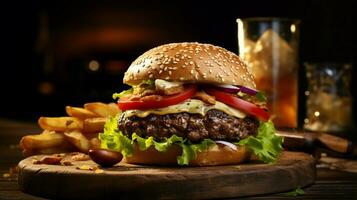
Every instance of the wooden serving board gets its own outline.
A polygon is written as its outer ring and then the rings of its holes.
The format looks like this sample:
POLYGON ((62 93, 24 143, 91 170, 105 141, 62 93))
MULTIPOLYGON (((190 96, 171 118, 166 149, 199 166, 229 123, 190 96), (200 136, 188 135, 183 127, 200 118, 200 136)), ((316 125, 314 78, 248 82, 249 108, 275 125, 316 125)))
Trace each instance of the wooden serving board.
POLYGON ((96 166, 92 161, 79 161, 74 163, 74 166, 59 166, 53 165, 33 164, 33 157, 26 158, 19 163, 19 175, 18 179, 20 188, 24 192, 39 196, 50 198, 69 199, 105 199, 109 198, 132 199, 142 198, 181 199, 224 198, 266 194, 288 191, 299 187, 303 187, 312 184, 315 178, 315 161, 311 156, 303 153, 293 152, 284 152, 278 162, 274 164, 266 164, 250 163, 238 165, 203 167, 162 167, 131 165, 120 163, 112 168, 105 168, 102 173, 96 173, 93 171, 76 169, 76 167, 85 165, 96 166))

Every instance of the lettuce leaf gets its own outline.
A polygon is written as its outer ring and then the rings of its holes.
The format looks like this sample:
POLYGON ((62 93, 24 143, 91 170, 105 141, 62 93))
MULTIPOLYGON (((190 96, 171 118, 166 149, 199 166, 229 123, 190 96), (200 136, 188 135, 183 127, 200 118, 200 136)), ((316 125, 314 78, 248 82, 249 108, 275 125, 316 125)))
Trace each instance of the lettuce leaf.
POLYGON ((132 136, 132 141, 136 141, 138 145, 140 150, 144 151, 148 149, 149 147, 154 146, 154 147, 157 151, 164 152, 172 145, 176 143, 178 143, 179 144, 184 142, 183 138, 175 135, 173 135, 169 138, 165 139, 164 141, 158 142, 154 141, 154 138, 151 136, 146 139, 139 136, 135 133, 133 133, 132 136))
POLYGON ((151 89, 155 88, 155 81, 153 80, 144 80, 138 85, 132 86, 132 88, 123 91, 119 93, 114 93, 112 96, 112 97, 114 100, 119 99, 125 96, 133 94, 138 94, 142 92, 147 89, 151 89))
POLYGON ((118 129, 118 125, 117 125, 119 114, 117 117, 111 118, 107 121, 104 127, 104 132, 99 134, 99 136, 98 136, 101 141, 101 148, 109 149, 121 152, 124 157, 131 155, 134 151, 134 147, 132 144, 131 140, 123 135, 118 129))
POLYGON ((260 91, 258 91, 255 96, 259 101, 263 102, 267 102, 267 98, 264 92, 260 91))
POLYGON ((204 140, 200 143, 196 144, 192 144, 185 139, 176 135, 172 135, 171 137, 159 142, 155 141, 153 137, 143 138, 139 136, 135 133, 132 134, 132 138, 130 139, 122 134, 122 132, 118 130, 117 125, 119 115, 115 117, 109 119, 106 123, 104 128, 104 132, 99 134, 99 138, 101 141, 101 148, 104 148, 114 150, 121 152, 124 157, 129 156, 134 153, 134 143, 136 142, 138 145, 140 150, 143 151, 147 149, 152 146, 158 151, 163 152, 167 151, 172 145, 178 145, 182 147, 182 154, 176 158, 179 165, 188 165, 190 161, 196 158, 198 152, 204 151, 209 148, 209 146, 216 144, 213 140, 207 139, 204 140))
POLYGON ((148 80, 144 80, 139 84, 142 85, 147 85, 151 87, 155 86, 155 81, 150 79, 148 80))
POLYGON ((282 137, 276 135, 275 132, 276 132, 273 124, 271 120, 267 122, 261 122, 259 127, 257 136, 253 137, 254 136, 249 136, 249 137, 242 140, 237 143, 239 145, 244 145, 246 146, 253 151, 255 155, 257 155, 259 159, 266 163, 272 163, 276 161, 280 154, 283 149, 282 145, 283 139, 282 137))
POLYGON ((302 189, 300 188, 302 187, 297 187, 297 188, 291 191, 285 193, 281 193, 282 195, 287 196, 295 196, 293 197, 304 195, 305 193, 306 192, 302 189))
POLYGON ((134 93, 132 92, 134 91, 133 88, 130 88, 130 89, 122 91, 123 92, 118 93, 114 93, 112 96, 112 97, 114 100, 119 99, 123 97, 134 93))
POLYGON ((207 149, 212 145, 215 145, 215 143, 213 140, 209 139, 204 139, 203 141, 197 144, 193 144, 187 143, 189 144, 181 143, 180 145, 182 148, 182 155, 177 157, 177 161, 179 165, 188 165, 190 161, 195 159, 197 155, 197 152, 201 152, 207 149))

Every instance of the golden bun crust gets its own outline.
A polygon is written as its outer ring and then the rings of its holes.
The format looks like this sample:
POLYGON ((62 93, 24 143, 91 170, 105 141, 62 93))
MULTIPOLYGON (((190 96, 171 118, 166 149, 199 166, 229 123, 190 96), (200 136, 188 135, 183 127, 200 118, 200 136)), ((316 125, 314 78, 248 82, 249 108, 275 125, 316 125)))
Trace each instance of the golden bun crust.
POLYGON ((147 51, 133 62, 125 73, 123 82, 129 85, 137 85, 145 80, 164 79, 162 80, 195 83, 222 84, 240 85, 252 88, 255 88, 254 76, 249 72, 246 64, 235 54, 223 48, 209 44, 193 43, 172 43, 156 47, 147 51))
MULTIPOLYGON (((209 148, 208 150, 202 152, 198 152, 196 159, 190 161, 189 166, 210 166, 223 165, 238 164, 243 162, 250 157, 250 153, 245 147, 237 146, 237 151, 223 145, 218 144, 209 148)), ((145 151, 139 150, 138 146, 135 146, 135 153, 131 156, 125 157, 125 162, 131 164, 157 165, 177 165, 177 156, 180 156, 182 152, 181 147, 174 145, 165 152, 161 152, 157 151, 154 147, 151 147, 145 151)))

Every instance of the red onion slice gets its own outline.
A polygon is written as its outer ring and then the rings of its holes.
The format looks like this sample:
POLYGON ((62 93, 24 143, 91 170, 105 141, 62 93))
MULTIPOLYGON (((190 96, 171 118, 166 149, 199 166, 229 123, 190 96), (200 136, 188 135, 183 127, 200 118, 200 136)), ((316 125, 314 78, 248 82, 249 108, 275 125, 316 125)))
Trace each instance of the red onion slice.
POLYGON ((258 91, 253 89, 242 86, 238 86, 239 90, 244 93, 249 95, 254 96, 258 93, 258 91))
POLYGON ((226 85, 218 85, 217 88, 218 88, 222 91, 229 93, 235 93, 235 94, 239 92, 240 90, 240 88, 232 85, 224 84, 226 85))
POLYGON ((219 140, 215 141, 215 143, 222 144, 227 146, 234 150, 237 150, 237 146, 235 144, 225 141, 224 141, 219 140))

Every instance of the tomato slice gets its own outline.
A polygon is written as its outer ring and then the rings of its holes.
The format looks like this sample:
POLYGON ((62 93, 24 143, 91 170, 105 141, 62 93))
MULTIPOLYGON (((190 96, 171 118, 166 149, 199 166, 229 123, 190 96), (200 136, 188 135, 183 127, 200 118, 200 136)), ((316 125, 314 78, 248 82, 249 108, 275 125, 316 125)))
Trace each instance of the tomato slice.
POLYGON ((186 87, 184 91, 178 94, 166 96, 161 96, 163 97, 159 99, 161 100, 148 100, 144 101, 140 100, 130 100, 123 98, 118 101, 118 106, 120 110, 130 110, 134 109, 143 110, 149 109, 166 107, 168 106, 177 104, 182 102, 190 98, 196 93, 197 89, 196 85, 191 85, 186 87))
POLYGON ((209 88, 204 90, 209 94, 213 96, 215 96, 216 100, 220 101, 224 103, 240 110, 250 115, 252 115, 256 117, 261 120, 265 121, 269 120, 269 116, 268 112, 263 109, 260 108, 256 105, 247 101, 241 99, 229 93, 219 91, 215 89, 214 89, 209 88))

